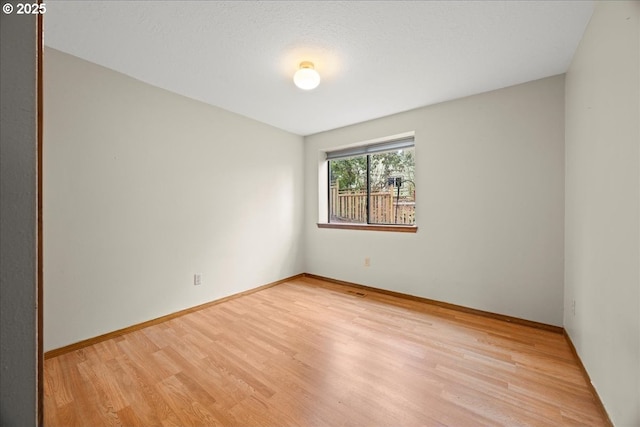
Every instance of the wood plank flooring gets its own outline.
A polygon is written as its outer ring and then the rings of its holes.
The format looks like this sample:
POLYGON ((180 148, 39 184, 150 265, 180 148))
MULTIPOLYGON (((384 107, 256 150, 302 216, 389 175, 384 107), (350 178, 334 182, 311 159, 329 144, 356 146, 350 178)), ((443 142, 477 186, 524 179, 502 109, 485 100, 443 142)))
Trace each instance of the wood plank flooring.
POLYGON ((453 426, 605 426, 605 421, 563 335, 374 292, 303 277, 72 352, 45 360, 45 426, 453 426))

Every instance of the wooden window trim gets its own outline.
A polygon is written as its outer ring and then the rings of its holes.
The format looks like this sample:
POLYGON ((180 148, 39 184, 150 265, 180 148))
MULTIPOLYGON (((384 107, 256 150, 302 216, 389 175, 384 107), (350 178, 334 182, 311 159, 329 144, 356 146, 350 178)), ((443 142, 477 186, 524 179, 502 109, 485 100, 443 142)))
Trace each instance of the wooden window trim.
POLYGON ((417 233, 418 227, 414 225, 395 225, 373 224, 338 223, 317 223, 317 228, 337 229, 356 230, 377 231, 392 232, 417 233))

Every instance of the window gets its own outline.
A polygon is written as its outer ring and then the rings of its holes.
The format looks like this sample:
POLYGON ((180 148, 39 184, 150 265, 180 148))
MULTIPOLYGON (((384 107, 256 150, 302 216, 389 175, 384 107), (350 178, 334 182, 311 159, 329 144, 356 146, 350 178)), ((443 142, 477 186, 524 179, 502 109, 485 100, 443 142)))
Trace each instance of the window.
POLYGON ((328 189, 328 223, 335 224, 415 225, 415 157, 414 138, 413 136, 374 144, 344 149, 327 153, 329 182, 328 189))

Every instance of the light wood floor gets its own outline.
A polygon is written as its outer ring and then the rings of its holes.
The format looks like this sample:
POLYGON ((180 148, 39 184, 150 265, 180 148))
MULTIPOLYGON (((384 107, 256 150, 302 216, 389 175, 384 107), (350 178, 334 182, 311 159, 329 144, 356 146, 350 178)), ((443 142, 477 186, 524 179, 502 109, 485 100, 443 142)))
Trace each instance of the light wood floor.
POLYGON ((281 284, 45 361, 45 426, 53 426, 409 426, 521 426, 597 426, 606 425, 563 335, 359 289, 306 278, 281 284))

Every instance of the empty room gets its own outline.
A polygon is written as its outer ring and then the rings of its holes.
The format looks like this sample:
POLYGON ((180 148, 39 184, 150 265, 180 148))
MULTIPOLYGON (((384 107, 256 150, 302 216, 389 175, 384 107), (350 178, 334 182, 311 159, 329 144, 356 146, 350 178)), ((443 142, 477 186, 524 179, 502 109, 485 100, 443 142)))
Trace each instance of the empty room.
POLYGON ((640 426, 640 1, 56 1, 44 3, 6 3, 2 15, 2 425, 95 426, 640 426))

